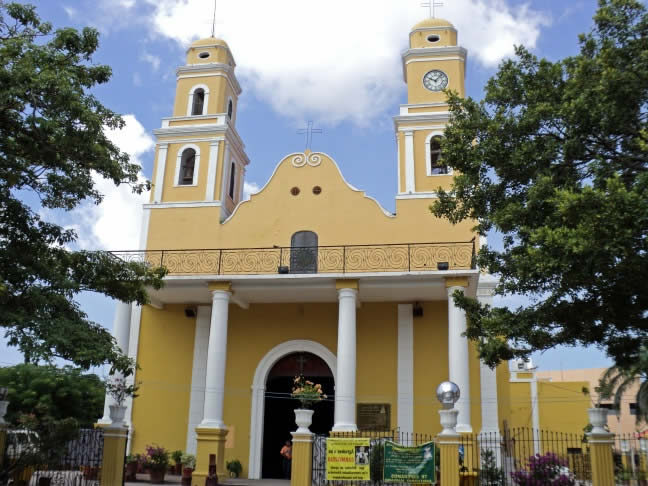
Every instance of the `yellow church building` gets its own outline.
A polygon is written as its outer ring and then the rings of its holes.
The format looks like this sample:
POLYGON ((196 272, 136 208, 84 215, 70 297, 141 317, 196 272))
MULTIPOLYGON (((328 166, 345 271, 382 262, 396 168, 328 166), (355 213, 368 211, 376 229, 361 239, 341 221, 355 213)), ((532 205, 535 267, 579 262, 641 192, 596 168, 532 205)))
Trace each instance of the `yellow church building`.
POLYGON ((467 318, 450 297, 456 289, 489 303, 497 281, 472 264, 480 243, 469 223, 455 225, 432 216, 429 207, 438 187, 450 188, 453 174, 440 158, 439 140, 450 117, 443 90, 449 88, 463 95, 467 51, 458 44, 457 30, 448 21, 432 18, 415 25, 409 34, 409 48, 401 54, 408 101, 393 119, 398 149, 392 177, 397 178, 396 214, 387 211, 375 200, 346 181, 335 160, 325 153, 306 151, 289 154, 281 160, 265 186, 248 200, 242 200, 246 168, 251 163, 235 126, 240 93, 233 53, 224 41, 213 37, 196 41, 187 49, 186 64, 177 69, 177 87, 173 112, 154 133, 157 141, 150 202, 145 205, 140 251, 118 254, 123 258, 136 258, 169 268, 164 289, 150 292, 151 305, 118 304, 113 331, 120 347, 138 362, 139 397, 128 403, 129 451, 142 452, 148 443, 198 453, 198 477, 206 473, 207 455, 216 453, 220 470, 224 460, 240 459, 245 478, 277 477, 279 450, 294 428, 294 402, 289 396, 294 375, 302 374, 321 384, 329 398, 316 406, 311 431, 321 433, 379 429, 435 435, 441 430, 435 388, 447 379, 460 386, 458 432, 497 433, 511 412, 510 373, 506 365, 492 370, 480 363, 474 345, 463 336, 467 318))

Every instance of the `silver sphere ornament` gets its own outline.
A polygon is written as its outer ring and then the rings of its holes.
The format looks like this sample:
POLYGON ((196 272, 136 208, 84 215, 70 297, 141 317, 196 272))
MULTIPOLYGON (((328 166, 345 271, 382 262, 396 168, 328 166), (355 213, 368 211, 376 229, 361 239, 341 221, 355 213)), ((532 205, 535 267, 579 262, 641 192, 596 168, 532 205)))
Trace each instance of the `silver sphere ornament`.
POLYGON ((443 406, 444 409, 452 409, 455 403, 459 400, 460 396, 460 390, 458 386, 454 383, 449 381, 443 381, 438 387, 436 391, 437 398, 443 406))

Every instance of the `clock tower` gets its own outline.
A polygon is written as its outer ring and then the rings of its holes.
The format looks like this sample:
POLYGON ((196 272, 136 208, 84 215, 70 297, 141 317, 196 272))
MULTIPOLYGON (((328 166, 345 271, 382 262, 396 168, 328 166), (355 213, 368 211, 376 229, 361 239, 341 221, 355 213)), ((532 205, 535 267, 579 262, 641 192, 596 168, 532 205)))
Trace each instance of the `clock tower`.
POLYGON ((402 53, 403 73, 408 93, 408 104, 400 106, 400 114, 394 118, 398 147, 398 199, 423 199, 435 197, 435 190, 440 186, 449 189, 452 179, 451 170, 444 165, 440 156, 439 141, 449 120, 449 113, 444 90, 449 89, 458 92, 460 96, 465 96, 465 70, 467 51, 457 44, 457 31, 451 23, 443 19, 429 18, 413 26, 409 36, 409 48, 402 53))

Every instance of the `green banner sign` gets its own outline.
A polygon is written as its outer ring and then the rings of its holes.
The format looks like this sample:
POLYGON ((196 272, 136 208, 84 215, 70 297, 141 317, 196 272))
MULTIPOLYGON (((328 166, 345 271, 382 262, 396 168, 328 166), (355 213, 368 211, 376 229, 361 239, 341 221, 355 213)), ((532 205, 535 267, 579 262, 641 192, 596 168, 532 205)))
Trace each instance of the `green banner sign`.
POLYGON ((402 446, 390 441, 386 441, 384 447, 384 482, 403 483, 436 483, 435 458, 435 446, 434 442, 430 442, 414 447, 410 447, 402 446))

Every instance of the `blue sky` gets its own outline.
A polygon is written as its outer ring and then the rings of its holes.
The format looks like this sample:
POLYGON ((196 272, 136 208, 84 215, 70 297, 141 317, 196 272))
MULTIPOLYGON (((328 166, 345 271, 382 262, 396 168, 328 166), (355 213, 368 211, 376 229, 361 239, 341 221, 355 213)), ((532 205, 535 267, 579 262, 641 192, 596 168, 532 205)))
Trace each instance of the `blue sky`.
MULTIPOLYGON (((419 0, 327 0, 279 0, 272 2, 257 0, 218 0, 216 35, 228 41, 237 62, 237 74, 244 90, 238 106, 237 127, 251 161, 246 177, 250 190, 264 185, 281 157, 304 148, 304 137, 295 133, 311 119, 325 134, 314 136, 313 149, 329 153, 338 163, 348 181, 374 197, 389 211, 395 209, 396 175, 396 145, 391 117, 397 114, 399 105, 407 102, 399 61, 401 52, 407 45, 409 28, 427 15, 419 0)), ((96 89, 96 94, 107 107, 127 116, 127 129, 114 135, 114 140, 142 165, 143 177, 151 178, 153 151, 152 129, 159 127, 163 116, 170 116, 175 92, 175 68, 184 63, 184 51, 191 40, 210 35, 213 0, 32 0, 42 18, 51 21, 56 27, 92 25, 101 31, 100 48, 93 61, 110 65, 114 71, 110 83, 96 89)), ((449 19, 459 30, 459 42, 469 50, 466 80, 467 94, 480 100, 486 80, 496 72, 497 63, 512 52, 513 44, 524 44, 540 56, 555 60, 578 52, 577 35, 590 29, 597 1, 536 0, 525 2, 510 0, 447 0, 437 15, 449 19)), ((121 250, 137 248, 138 198, 101 182, 107 202, 100 207, 85 206, 72 215, 51 214, 53 218, 78 229, 81 247, 121 250)), ((609 361, 597 349, 555 349, 533 359, 543 369, 563 369, 610 365, 609 361)), ((114 304, 100 296, 86 294, 79 298, 89 317, 111 328, 114 304)), ((0 365, 21 362, 18 351, 1 346, 0 365)))

